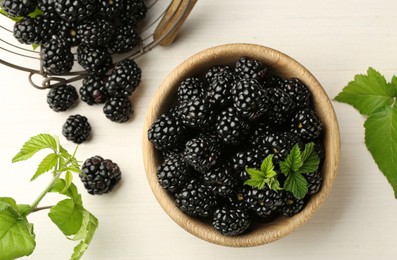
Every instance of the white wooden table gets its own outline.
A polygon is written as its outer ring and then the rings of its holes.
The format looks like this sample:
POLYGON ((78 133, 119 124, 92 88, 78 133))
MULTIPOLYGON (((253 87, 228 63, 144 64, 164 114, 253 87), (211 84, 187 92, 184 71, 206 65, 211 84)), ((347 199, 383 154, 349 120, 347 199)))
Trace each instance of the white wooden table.
MULTIPOLYGON (((397 71, 397 2, 393 0, 370 1, 366 0, 324 1, 306 0, 297 1, 263 0, 240 1, 234 0, 199 1, 174 43, 168 47, 158 47, 136 60, 143 70, 142 83, 133 98, 135 114, 132 120, 123 124, 112 123, 105 118, 100 107, 90 107, 82 102, 72 110, 62 113, 56 113, 50 110, 46 102, 46 91, 34 89, 28 82, 26 73, 0 65, 1 93, 0 109, 1 135, 0 162, 0 196, 10 196, 16 198, 18 203, 30 203, 48 181, 44 176, 29 184, 30 178, 38 159, 24 163, 12 164, 10 160, 29 137, 44 132, 60 136, 61 141, 69 150, 75 147, 61 135, 61 126, 70 114, 80 113, 88 117, 93 127, 93 139, 79 147, 77 155, 81 160, 97 154, 117 162, 124 173, 122 182, 114 192, 103 196, 92 196, 87 194, 76 177, 76 183, 83 195, 85 206, 98 217, 100 224, 93 241, 83 259, 306 259, 397 259, 397 202, 389 185, 376 166, 364 144, 363 117, 349 105, 333 102, 339 120, 342 142, 340 170, 332 191, 324 204, 312 219, 292 234, 271 244, 250 248, 230 248, 214 245, 196 238, 175 224, 161 208, 152 194, 146 178, 142 161, 141 147, 144 117, 152 97, 164 77, 178 64, 193 54, 206 48, 225 43, 244 42, 260 44, 277 49, 293 57, 309 69, 321 83, 332 99, 357 73, 365 73, 369 65, 383 73, 389 80, 397 71)), ((30 215, 29 220, 35 224, 37 247, 29 259, 68 259, 75 244, 67 240, 49 219, 46 210, 30 215)), ((42 202, 50 204, 60 197, 53 196, 42 202)))

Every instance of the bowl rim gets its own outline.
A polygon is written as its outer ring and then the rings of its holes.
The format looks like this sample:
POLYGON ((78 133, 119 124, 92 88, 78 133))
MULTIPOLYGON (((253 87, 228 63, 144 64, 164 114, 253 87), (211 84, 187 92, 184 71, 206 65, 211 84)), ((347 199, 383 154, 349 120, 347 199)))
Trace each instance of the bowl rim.
MULTIPOLYGON (((191 56, 175 67, 164 79, 153 97, 148 109, 143 128, 142 148, 144 165, 146 176, 152 191, 158 202, 165 212, 180 226, 193 235, 204 240, 215 244, 232 247, 248 247, 266 244, 277 240, 287 235, 300 227, 312 217, 329 194, 338 171, 340 155, 340 133, 336 114, 330 99, 318 80, 305 67, 289 56, 275 49, 261 45, 249 43, 230 43, 207 48, 191 56), (322 170, 325 175, 322 188, 318 193, 313 196, 301 212, 289 218, 280 218, 267 224, 263 224, 258 228, 241 236, 230 237, 222 235, 209 224, 187 215, 178 209, 171 197, 158 183, 156 174, 158 161, 155 150, 147 137, 147 132, 154 120, 170 106, 166 101, 175 96, 177 87, 177 82, 181 82, 185 77, 193 75, 189 69, 198 66, 205 70, 214 65, 228 64, 232 61, 236 62, 238 57, 246 56, 255 58, 277 71, 281 77, 296 77, 303 81, 316 96, 312 95, 314 108, 319 115, 324 125, 324 145, 326 149, 326 156, 322 170), (226 59, 221 55, 228 53, 226 59), (218 63, 223 60, 226 63, 218 63)), ((194 74, 202 74, 202 71, 194 74)))

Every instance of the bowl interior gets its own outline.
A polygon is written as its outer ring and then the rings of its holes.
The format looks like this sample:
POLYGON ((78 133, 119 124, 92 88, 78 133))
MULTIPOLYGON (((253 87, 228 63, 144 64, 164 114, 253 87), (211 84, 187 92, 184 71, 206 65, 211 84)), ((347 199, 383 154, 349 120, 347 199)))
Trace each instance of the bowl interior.
POLYGON ((165 78, 153 99, 148 111, 143 132, 143 155, 145 168, 148 181, 157 200, 169 216, 178 224, 192 234, 204 240, 217 244, 226 246, 241 247, 255 246, 268 243, 282 238, 302 225, 315 213, 328 194, 336 176, 340 151, 340 140, 338 124, 333 107, 326 93, 318 81, 306 68, 290 57, 276 50, 263 46, 251 44, 228 44, 210 48, 196 54, 186 60, 178 66, 165 78), (214 229, 211 224, 185 214, 176 207, 174 200, 158 183, 156 172, 159 163, 159 159, 156 151, 147 138, 147 131, 151 125, 160 115, 168 110, 176 100, 176 93, 179 83, 186 78, 192 76, 202 76, 211 67, 215 65, 234 65, 241 56, 246 56, 257 59, 283 78, 296 77, 306 84, 311 91, 314 109, 321 119, 324 126, 324 143, 326 155, 322 170, 323 178, 323 185, 321 190, 311 198, 309 202, 301 212, 291 218, 279 218, 271 223, 261 224, 254 228, 248 233, 234 237, 228 237, 221 234, 214 229))

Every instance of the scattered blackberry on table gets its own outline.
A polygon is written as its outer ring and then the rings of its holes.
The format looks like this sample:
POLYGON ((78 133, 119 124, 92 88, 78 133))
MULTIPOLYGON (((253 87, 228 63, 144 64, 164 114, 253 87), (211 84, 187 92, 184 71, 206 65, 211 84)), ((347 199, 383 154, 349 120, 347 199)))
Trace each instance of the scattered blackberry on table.
POLYGON ((107 44, 112 38, 114 31, 114 27, 112 23, 104 19, 92 19, 94 20, 89 20, 79 23, 77 27, 77 36, 81 44, 86 44, 92 46, 106 46, 107 44))
POLYGON ((97 5, 97 0, 54 0, 54 6, 55 10, 59 16, 64 20, 69 22, 76 21, 82 21, 88 19, 96 11, 97 5))
POLYGON ((1 7, 9 16, 14 17, 23 17, 34 11, 36 7, 36 0, 2 0, 0 4, 1 4, 1 7))
POLYGON ((236 208, 232 208, 223 206, 223 207, 216 209, 212 222, 212 226, 222 234, 228 236, 234 236, 239 235, 245 232, 249 227, 251 223, 251 219, 248 213, 242 209, 236 208))
POLYGON ((110 192, 114 187, 121 179, 122 175, 121 171, 118 165, 109 159, 104 159, 100 156, 94 156, 85 160, 81 168, 81 173, 79 176, 82 182, 88 193, 95 195, 101 195, 110 192))
POLYGON ((88 119, 84 116, 77 114, 76 115, 72 115, 68 117, 65 123, 63 124, 62 129, 62 133, 64 137, 68 140, 73 142, 77 144, 80 144, 86 141, 91 135, 91 126, 88 121, 88 119))
POLYGON ((320 191, 322 185, 323 179, 320 171, 315 171, 315 172, 307 174, 304 175, 308 183, 308 193, 309 195, 313 195, 320 191))
POLYGON ((185 185, 180 191, 175 194, 175 201, 177 206, 184 212, 189 215, 199 217, 208 217, 212 215, 218 203, 215 195, 210 192, 205 186, 196 179, 193 179, 185 185))
POLYGON ((57 87, 51 88, 47 94, 47 102, 51 109, 57 112, 65 111, 72 107, 76 105, 78 100, 78 96, 77 91, 75 87, 69 84, 65 84, 57 87))
POLYGON ((319 137, 323 127, 320 119, 313 110, 309 108, 304 108, 306 109, 299 110, 295 115, 291 121, 291 131, 296 134, 299 135, 302 139, 309 140, 313 140, 319 137))
POLYGON ((78 45, 77 54, 77 60, 80 65, 88 72, 92 74, 100 75, 104 75, 105 73, 109 71, 112 66, 112 58, 106 47, 98 46, 94 47, 84 44, 78 45))
POLYGON ((290 217, 300 212, 303 208, 305 204, 305 201, 302 199, 298 199, 294 197, 292 193, 288 192, 283 192, 284 194, 284 199, 283 197, 284 202, 281 208, 281 214, 287 217, 290 217))
POLYGON ((292 78, 284 81, 281 87, 281 89, 289 95, 292 100, 295 104, 297 108, 305 108, 310 106, 311 96, 310 92, 306 85, 298 79, 296 78, 292 78))
POLYGON ((103 108, 103 112, 107 118, 114 122, 122 123, 128 121, 132 116, 134 111, 133 110, 131 102, 129 98, 127 97, 111 97, 105 104, 103 108))
POLYGON ((241 57, 237 62, 235 66, 235 71, 238 77, 242 79, 256 79, 258 80, 264 76, 265 68, 261 62, 257 60, 246 57, 241 57))
POLYGON ((134 49, 139 44, 140 38, 135 25, 123 24, 116 26, 116 28, 114 34, 112 38, 108 44, 109 49, 114 53, 125 53, 134 49))
POLYGON ((74 62, 74 58, 69 45, 59 38, 52 38, 46 42, 41 45, 41 54, 43 62, 43 68, 48 72, 54 74, 63 74, 71 71, 74 62))
POLYGON ((79 91, 80 93, 81 100, 88 104, 88 105, 101 104, 106 102, 108 98, 105 88, 105 84, 100 76, 92 75, 87 75, 82 82, 82 86, 81 86, 79 91))
POLYGON ((164 159, 164 160, 159 166, 157 170, 157 175, 159 183, 163 188, 172 193, 177 192, 187 181, 189 179, 190 169, 189 165, 185 162, 180 154, 173 154, 168 157, 164 159))
POLYGON ((113 97, 117 97, 130 96, 135 90, 139 85, 141 81, 141 70, 139 66, 138 66, 136 62, 130 59, 124 59, 115 65, 106 81, 105 86, 107 92, 109 96, 113 97))
POLYGON ((229 144, 236 145, 243 142, 248 133, 249 129, 249 124, 243 119, 239 118, 233 108, 228 108, 228 109, 221 111, 218 115, 215 122, 215 129, 216 133, 219 137, 225 144, 229 144))
POLYGON ((226 196, 232 193, 237 186, 237 182, 232 169, 227 162, 221 162, 214 167, 208 170, 203 173, 203 182, 208 188, 210 190, 215 194, 222 196, 226 196))
POLYGON ((293 113, 295 108, 295 104, 287 93, 280 88, 276 87, 267 88, 268 100, 268 107, 269 105, 268 116, 269 120, 276 125, 281 126, 285 125, 290 119, 293 113))
POLYGON ((195 77, 188 77, 179 84, 177 91, 177 98, 179 102, 189 101, 190 100, 198 98, 204 98, 206 88, 204 84, 199 78, 195 77))

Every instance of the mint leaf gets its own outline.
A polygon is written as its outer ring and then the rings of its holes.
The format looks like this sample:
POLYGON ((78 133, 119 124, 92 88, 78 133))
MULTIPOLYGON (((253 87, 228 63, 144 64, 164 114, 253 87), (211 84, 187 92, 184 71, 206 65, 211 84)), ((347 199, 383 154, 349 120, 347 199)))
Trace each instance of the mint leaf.
POLYGON ((58 158, 57 154, 53 153, 50 153, 42 160, 37 169, 34 175, 31 179, 31 181, 35 180, 38 177, 43 174, 56 168, 56 167, 58 163, 58 158))
POLYGON ((82 224, 83 216, 83 209, 81 205, 77 205, 72 199, 64 199, 51 208, 48 214, 50 218, 66 236, 74 235, 78 232, 82 224))
POLYGON ((24 144, 19 152, 13 157, 12 162, 24 161, 30 158, 35 154, 41 150, 48 148, 49 148, 55 151, 57 150, 57 143, 56 139, 52 136, 48 134, 39 134, 39 135, 32 137, 26 142, 24 144))
POLYGON ((353 81, 349 82, 347 86, 335 97, 336 100, 342 102, 349 104, 356 108, 360 113, 364 115, 368 115, 372 112, 379 108, 392 105, 394 102, 394 98, 396 94, 396 88, 387 83, 386 79, 378 72, 372 68, 368 68, 367 75, 356 75, 353 81))
POLYGON ((373 157, 380 170, 381 170, 393 188, 395 197, 397 198, 397 107, 395 104, 393 107, 387 106, 374 111, 367 119, 364 125, 365 129, 365 139, 366 145, 373 157))
POLYGON ((284 188, 286 191, 290 191, 297 199, 303 199, 307 193, 308 191, 308 185, 307 181, 304 176, 296 172, 294 172, 289 175, 288 176, 284 184, 284 188))
POLYGON ((301 152, 298 144, 295 144, 289 153, 284 161, 280 162, 280 168, 283 173, 287 176, 292 172, 295 172, 299 170, 299 169, 302 165, 303 164, 301 156, 301 152))
POLYGON ((77 260, 81 258, 84 253, 87 249, 93 237, 98 226, 98 220, 91 213, 86 210, 84 210, 83 215, 83 224, 82 222, 81 228, 72 239, 75 240, 81 240, 81 242, 74 248, 74 252, 71 258, 73 260, 77 260))
POLYGON ((20 258, 18 257, 28 256, 32 253, 36 245, 35 240, 35 236, 33 230, 33 225, 28 222, 26 218, 21 215, 15 208, 16 204, 14 200, 11 204, 4 202, 10 199, 5 199, 0 200, 0 248, 1 256, 0 256, 2 260, 20 258))

